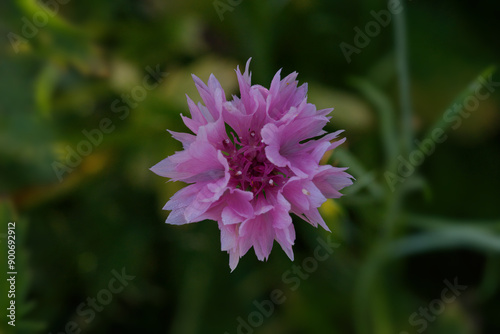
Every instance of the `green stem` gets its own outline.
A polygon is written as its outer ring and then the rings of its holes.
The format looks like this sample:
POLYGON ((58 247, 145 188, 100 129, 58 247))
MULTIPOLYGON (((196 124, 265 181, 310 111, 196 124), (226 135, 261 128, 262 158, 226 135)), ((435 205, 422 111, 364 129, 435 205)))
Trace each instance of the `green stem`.
POLYGON ((383 224, 382 239, 385 243, 391 241, 394 236, 397 225, 397 220, 401 213, 402 199, 403 195, 400 187, 393 193, 389 194, 389 198, 386 204, 387 205, 385 218, 383 224))
POLYGON ((359 78, 351 78, 350 83, 360 91, 372 103, 379 115, 380 123, 380 128, 383 146, 385 151, 387 168, 390 168, 397 158, 398 152, 396 128, 394 124, 395 113, 389 99, 385 97, 383 93, 376 88, 372 83, 365 79, 359 78))
POLYGON ((407 154, 411 153, 413 136, 411 99, 410 94, 410 85, 408 59, 407 48, 406 24, 404 8, 404 3, 401 2, 402 11, 398 14, 394 15, 394 31, 396 54, 396 61, 398 76, 400 105, 402 113, 401 120, 401 136, 403 143, 403 152, 407 154))

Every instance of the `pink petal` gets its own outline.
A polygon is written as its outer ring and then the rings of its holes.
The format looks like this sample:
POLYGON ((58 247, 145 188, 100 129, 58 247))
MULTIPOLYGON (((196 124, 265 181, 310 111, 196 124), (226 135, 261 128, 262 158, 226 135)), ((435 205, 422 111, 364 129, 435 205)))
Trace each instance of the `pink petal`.
POLYGON ((198 139, 194 144, 189 146, 186 150, 179 152, 161 161, 150 169, 158 175, 170 178, 175 181, 181 180, 190 183, 217 179, 223 177, 227 164, 225 160, 221 161, 218 157, 218 152, 213 146, 206 142, 200 142, 198 139))
POLYGON ((240 223, 254 215, 254 209, 250 202, 253 198, 253 194, 251 192, 234 189, 225 196, 225 206, 222 212, 221 218, 224 225, 240 223))
POLYGON ((220 84, 215 77, 211 74, 208 81, 208 86, 203 83, 203 81, 193 74, 192 76, 199 93, 202 99, 206 106, 206 110, 201 110, 205 118, 209 123, 219 119, 222 111, 222 104, 226 101, 224 92, 220 84))
POLYGON ((181 142, 183 146, 184 149, 186 149, 196 140, 196 136, 193 135, 188 133, 183 133, 167 130, 172 136, 175 139, 181 142))
POLYGON ((327 165, 318 167, 318 172, 314 175, 313 181, 318 188, 326 198, 338 198, 343 195, 338 191, 345 187, 351 185, 353 177, 344 171, 348 168, 340 168, 334 167, 327 165))
POLYGON ((278 243, 279 243, 283 250, 292 261, 294 260, 294 256, 292 248, 295 238, 295 231, 294 226, 295 225, 291 224, 286 228, 282 229, 277 229, 275 230, 276 234, 276 239, 278 243))
MULTIPOLYGON (((311 205, 311 194, 317 195, 314 198, 319 201, 320 199, 310 185, 311 181, 297 177, 292 177, 285 185, 282 190, 284 196, 290 203, 295 211, 302 212, 309 209, 311 205), (314 192, 312 194, 310 191, 310 190, 314 192)), ((314 187, 317 193, 321 194, 318 189, 314 187)), ((324 198, 323 202, 326 200, 324 198)), ((320 203, 318 206, 322 204, 320 203)))

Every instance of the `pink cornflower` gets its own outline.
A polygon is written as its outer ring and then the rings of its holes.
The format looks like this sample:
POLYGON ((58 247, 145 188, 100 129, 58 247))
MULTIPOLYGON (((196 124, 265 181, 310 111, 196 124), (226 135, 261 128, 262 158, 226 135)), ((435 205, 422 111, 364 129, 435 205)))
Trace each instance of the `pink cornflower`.
POLYGON ((195 103, 187 96, 191 118, 181 115, 185 124, 194 134, 170 132, 174 138, 182 143, 184 150, 166 158, 150 169, 158 175, 190 184, 172 196, 163 209, 172 211, 165 222, 176 225, 197 222, 208 219, 217 221, 221 234, 221 247, 230 255, 229 264, 232 271, 240 259, 252 246, 259 260, 268 259, 275 239, 293 261, 292 245, 295 239, 295 232, 290 213, 295 214, 315 227, 319 225, 330 231, 317 209, 329 198, 337 198, 342 195, 339 190, 352 184, 351 176, 344 171, 348 168, 338 168, 327 165, 318 165, 324 153, 343 143, 345 138, 331 143, 343 130, 325 135, 323 128, 329 121, 328 115, 333 109, 316 110, 316 106, 307 102, 307 83, 298 87, 295 72, 280 80, 280 70, 275 75, 268 90, 261 85, 251 85, 251 75, 248 60, 244 74, 236 70, 241 95, 227 102, 223 88, 212 74, 206 86, 197 76, 192 76, 205 105, 195 103))

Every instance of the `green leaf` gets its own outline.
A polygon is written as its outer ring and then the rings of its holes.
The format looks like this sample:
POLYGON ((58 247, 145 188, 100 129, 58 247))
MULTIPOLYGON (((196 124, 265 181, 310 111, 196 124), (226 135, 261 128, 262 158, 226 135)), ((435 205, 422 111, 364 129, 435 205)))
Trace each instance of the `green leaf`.
POLYGON ((47 116, 52 108, 51 101, 53 92, 54 92, 58 77, 58 71, 56 67, 51 63, 47 63, 43 70, 41 71, 36 79, 35 84, 35 96, 36 104, 38 108, 42 115, 47 116))
POLYGON ((466 226, 456 226, 458 227, 447 229, 440 229, 436 231, 429 232, 425 232, 412 236, 397 240, 392 244, 388 246, 386 251, 387 255, 396 258, 443 249, 462 248, 467 248, 485 252, 500 252, 500 235, 493 235, 487 231, 466 226))
POLYGON ((439 129, 441 131, 446 132, 453 122, 448 121, 447 119, 450 119, 457 115, 462 109, 463 104, 465 100, 470 96, 474 94, 475 90, 479 88, 482 84, 483 78, 493 74, 496 70, 496 66, 490 66, 478 75, 452 102, 442 115, 429 130, 424 137, 423 142, 429 141, 434 141, 434 132, 439 129))
POLYGON ((488 220, 470 219, 472 220, 457 220, 446 218, 427 216, 413 214, 408 216, 408 225, 415 227, 432 230, 447 229, 451 229, 465 227, 478 229, 486 231, 495 232, 500 232, 500 219, 488 220))

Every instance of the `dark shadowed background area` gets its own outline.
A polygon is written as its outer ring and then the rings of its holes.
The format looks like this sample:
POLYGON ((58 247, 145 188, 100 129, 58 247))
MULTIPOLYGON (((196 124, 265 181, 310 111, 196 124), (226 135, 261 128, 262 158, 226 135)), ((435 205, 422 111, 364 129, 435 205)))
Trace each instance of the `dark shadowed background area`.
POLYGON ((472 2, 415 0, 402 2, 366 1, 244 0, 197 1, 125 0, 112 1, 42 0, 9 0, 0 2, 0 333, 218 333, 467 334, 500 332, 500 93, 500 76, 496 71, 500 53, 497 0, 472 2), (252 249, 243 257, 235 271, 230 273, 228 255, 220 250, 220 235, 216 222, 208 221, 182 226, 165 225, 164 203, 184 184, 170 183, 148 170, 152 165, 183 147, 164 130, 188 131, 178 114, 189 115, 185 94, 199 102, 191 72, 206 82, 211 72, 220 80, 228 99, 239 92, 234 69, 251 58, 252 83, 267 86, 278 69, 285 75, 297 70, 299 82, 309 84, 309 101, 319 108, 335 107, 327 132, 345 128, 346 143, 324 158, 323 163, 349 167, 356 180, 341 199, 327 201, 320 210, 332 233, 317 229, 294 217, 296 230, 295 261, 291 262, 276 243, 268 261, 259 263, 252 249), (9 222, 15 222, 15 285, 11 285, 8 263, 9 231, 9 222), (9 304, 15 300, 15 327, 9 325, 9 304))

